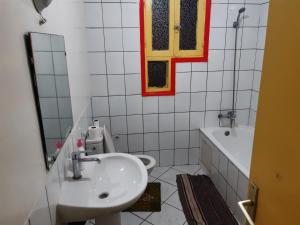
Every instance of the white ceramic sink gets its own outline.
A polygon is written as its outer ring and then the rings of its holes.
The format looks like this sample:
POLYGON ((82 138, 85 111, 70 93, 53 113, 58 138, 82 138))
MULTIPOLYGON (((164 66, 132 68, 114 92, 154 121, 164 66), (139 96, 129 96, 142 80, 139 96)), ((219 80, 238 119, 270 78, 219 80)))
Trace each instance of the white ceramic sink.
POLYGON ((83 162, 82 178, 78 180, 73 180, 71 177, 63 183, 62 190, 58 206, 58 212, 61 219, 65 222, 70 222, 81 221, 95 218, 120 212, 135 203, 143 193, 147 185, 148 176, 147 171, 143 163, 136 157, 132 155, 121 153, 110 153, 106 154, 94 155, 90 157, 98 157, 102 162, 83 162))

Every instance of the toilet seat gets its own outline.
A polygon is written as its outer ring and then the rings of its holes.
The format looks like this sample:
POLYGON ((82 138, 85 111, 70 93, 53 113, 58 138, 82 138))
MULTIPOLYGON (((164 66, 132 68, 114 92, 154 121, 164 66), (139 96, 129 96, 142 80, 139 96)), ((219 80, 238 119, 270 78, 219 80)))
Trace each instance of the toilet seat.
POLYGON ((141 159, 141 160, 144 159, 148 160, 149 162, 149 164, 145 165, 147 170, 148 170, 154 167, 156 163, 156 161, 154 157, 147 155, 134 155, 137 157, 141 159))

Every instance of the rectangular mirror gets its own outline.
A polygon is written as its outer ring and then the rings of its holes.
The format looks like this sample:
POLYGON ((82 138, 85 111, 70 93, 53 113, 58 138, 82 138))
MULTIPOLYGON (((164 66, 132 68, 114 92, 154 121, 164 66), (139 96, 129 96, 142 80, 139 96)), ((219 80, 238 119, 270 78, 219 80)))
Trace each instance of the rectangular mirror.
POLYGON ((47 169, 51 167, 57 157, 59 151, 71 130, 73 126, 73 121, 71 101, 68 74, 64 37, 60 35, 37 33, 29 33, 26 37, 29 60, 31 70, 34 93, 35 97, 40 128, 44 151, 44 155, 47 169))

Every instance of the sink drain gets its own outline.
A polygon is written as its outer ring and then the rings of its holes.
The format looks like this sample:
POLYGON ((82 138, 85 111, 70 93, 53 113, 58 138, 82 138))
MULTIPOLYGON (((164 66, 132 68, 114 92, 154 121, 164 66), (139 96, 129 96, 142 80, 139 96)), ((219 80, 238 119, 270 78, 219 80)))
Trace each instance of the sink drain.
POLYGON ((104 192, 100 194, 99 194, 98 198, 100 199, 104 199, 108 197, 109 195, 109 193, 108 192, 104 192))

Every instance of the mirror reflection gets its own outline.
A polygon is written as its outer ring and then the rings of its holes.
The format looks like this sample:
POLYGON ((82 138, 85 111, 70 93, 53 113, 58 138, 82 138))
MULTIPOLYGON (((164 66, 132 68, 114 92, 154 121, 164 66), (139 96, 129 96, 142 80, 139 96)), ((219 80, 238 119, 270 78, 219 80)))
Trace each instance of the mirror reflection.
POLYGON ((31 66, 34 90, 37 107, 44 150, 45 159, 47 168, 50 168, 58 155, 59 151, 71 130, 73 125, 72 111, 70 93, 67 64, 64 37, 60 35, 37 33, 29 33, 29 36, 31 66))

